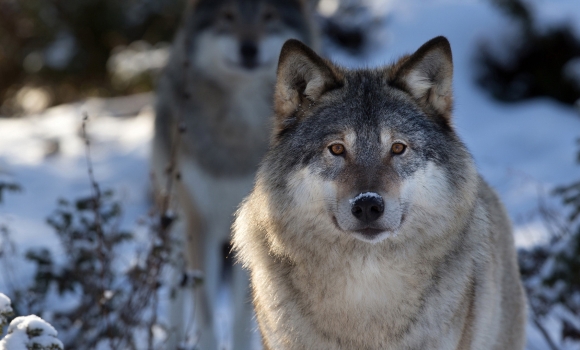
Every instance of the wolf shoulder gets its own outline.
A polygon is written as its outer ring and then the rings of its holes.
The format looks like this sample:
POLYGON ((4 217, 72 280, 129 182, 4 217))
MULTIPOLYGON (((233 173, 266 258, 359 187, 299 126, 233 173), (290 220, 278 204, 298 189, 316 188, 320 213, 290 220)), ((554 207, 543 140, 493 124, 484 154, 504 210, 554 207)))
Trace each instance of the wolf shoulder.
MULTIPOLYGON (((486 229, 476 231, 480 235, 478 249, 480 254, 474 254, 478 257, 475 264, 480 266, 475 275, 475 281, 480 294, 479 303, 482 304, 480 309, 480 322, 495 323, 499 331, 498 338, 490 339, 496 344, 494 349, 523 349, 525 344, 525 328, 527 317, 527 302, 521 281, 517 259, 517 254, 514 248, 514 232, 507 211, 495 190, 479 175, 478 198, 485 213, 486 229), (501 316, 498 318, 487 311, 497 308, 494 314, 501 316)), ((483 341, 478 348, 486 349, 486 345, 483 341)), ((473 220, 481 220, 475 216, 473 220)))

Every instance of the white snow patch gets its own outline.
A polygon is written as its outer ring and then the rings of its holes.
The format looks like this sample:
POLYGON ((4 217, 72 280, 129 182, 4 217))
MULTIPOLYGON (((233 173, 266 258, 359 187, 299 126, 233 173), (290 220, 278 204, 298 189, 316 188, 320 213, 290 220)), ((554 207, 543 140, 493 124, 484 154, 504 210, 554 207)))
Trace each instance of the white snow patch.
POLYGON ((64 349, 62 342, 56 338, 58 333, 51 325, 36 315, 18 317, 13 320, 8 328, 8 334, 0 342, 0 350, 27 350, 31 349, 46 350, 51 350, 64 349))
POLYGON ((351 199, 349 199, 349 203, 352 204, 358 200, 366 197, 373 198, 377 198, 381 200, 382 200, 382 197, 376 193, 374 192, 364 192, 366 193, 361 193, 355 197, 351 199))
POLYGON ((8 322, 8 318, 12 316, 13 312, 13 310, 11 306, 11 301, 7 296, 2 293, 0 293, 0 329, 2 329, 8 322))
POLYGON ((539 244, 546 243, 549 237, 549 233, 544 222, 538 221, 531 222, 515 226, 514 231, 514 237, 516 246, 522 248, 530 248, 539 244))
POLYGON ((0 293, 0 313, 11 312, 12 312, 11 304, 11 300, 5 295, 2 293, 0 293))
POLYGON ((162 42, 154 46, 144 41, 136 41, 127 46, 121 46, 115 47, 107 63, 108 70, 112 77, 114 83, 122 86, 127 84, 141 75, 146 74, 157 74, 166 64, 168 60, 170 51, 170 44, 162 42))

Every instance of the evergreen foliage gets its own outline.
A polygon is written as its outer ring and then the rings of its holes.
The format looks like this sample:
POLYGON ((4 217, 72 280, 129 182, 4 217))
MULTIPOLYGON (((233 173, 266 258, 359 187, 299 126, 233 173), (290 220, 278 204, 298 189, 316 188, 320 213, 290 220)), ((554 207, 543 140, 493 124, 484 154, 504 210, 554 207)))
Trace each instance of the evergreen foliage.
POLYGON ((113 96, 151 90, 153 82, 151 80, 128 86, 120 86, 113 84, 107 70, 107 62, 115 48, 128 45, 136 40, 142 40, 150 44, 162 42, 170 42, 182 16, 185 0, 132 0, 128 1, 108 0, 76 0, 72 1, 46 0, 0 0, 0 78, 0 102, 0 115, 10 115, 18 111, 9 103, 22 86, 39 86, 49 90, 55 104, 73 101, 86 96, 113 96))
POLYGON ((580 74, 577 70, 580 65, 580 39, 575 34, 571 25, 563 23, 540 29, 530 5, 521 0, 491 0, 499 9, 514 20, 518 27, 517 32, 512 34, 510 39, 503 43, 501 50, 507 53, 499 56, 488 44, 481 44, 477 60, 480 72, 477 78, 478 83, 492 95, 495 99, 506 102, 515 102, 538 97, 549 97, 568 105, 574 105, 580 98, 580 74))
MULTIPOLYGON (((561 197, 565 205, 570 209, 570 213, 565 224, 555 233, 548 244, 540 245, 528 250, 519 250, 519 262, 532 313, 537 325, 541 326, 542 319, 549 315, 557 317, 561 322, 561 338, 566 341, 580 343, 580 178, 579 181, 556 189, 555 194, 561 197)), ((580 151, 577 158, 580 164, 580 151)))

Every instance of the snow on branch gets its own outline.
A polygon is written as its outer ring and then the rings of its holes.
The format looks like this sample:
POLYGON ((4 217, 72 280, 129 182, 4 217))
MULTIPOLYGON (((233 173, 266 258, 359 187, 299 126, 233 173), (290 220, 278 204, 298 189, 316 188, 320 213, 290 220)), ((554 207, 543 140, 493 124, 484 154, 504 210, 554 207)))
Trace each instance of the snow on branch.
MULTIPOLYGON (((7 334, 0 342, 0 350, 64 350, 63 344, 57 337, 57 331, 47 322, 35 315, 17 317, 10 323, 7 334)), ((10 299, 5 295, 0 292, 0 325, 4 326, 7 322, 8 318, 13 314, 10 299)))

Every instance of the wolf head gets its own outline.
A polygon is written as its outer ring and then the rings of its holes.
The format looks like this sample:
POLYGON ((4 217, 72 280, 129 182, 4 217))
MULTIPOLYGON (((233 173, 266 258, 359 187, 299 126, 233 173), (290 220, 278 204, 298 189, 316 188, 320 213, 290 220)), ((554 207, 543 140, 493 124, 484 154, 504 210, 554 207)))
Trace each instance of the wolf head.
POLYGON ((195 34, 193 50, 197 53, 193 56, 196 65, 199 69, 223 75, 242 76, 259 72, 268 71, 273 77, 279 52, 284 42, 290 38, 297 38, 308 41, 311 37, 311 24, 308 20, 307 1, 303 0, 199 0, 191 2, 191 14, 186 23, 188 32, 195 34))
POLYGON ((455 133, 451 121, 452 99, 452 57, 449 42, 443 37, 437 37, 426 43, 413 54, 402 58, 393 65, 376 69, 346 70, 321 58, 299 41, 291 40, 285 43, 280 54, 275 95, 275 125, 271 148, 259 174, 258 183, 264 182, 272 195, 268 202, 276 207, 282 221, 289 220, 302 225, 298 230, 322 235, 348 237, 375 243, 390 237, 394 240, 420 235, 436 235, 455 225, 461 225, 463 214, 473 206, 478 177, 470 155, 455 133))

